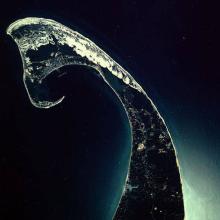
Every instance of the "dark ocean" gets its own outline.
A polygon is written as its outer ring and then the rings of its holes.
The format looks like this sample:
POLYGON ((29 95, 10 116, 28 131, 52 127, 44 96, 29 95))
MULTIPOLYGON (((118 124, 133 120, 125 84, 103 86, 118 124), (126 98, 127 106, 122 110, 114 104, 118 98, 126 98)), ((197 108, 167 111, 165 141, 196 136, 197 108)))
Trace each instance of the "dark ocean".
MULTIPOLYGON (((13 80, 15 93, 11 93, 10 88, 5 88, 3 100, 4 104, 1 109, 1 115, 3 119, 1 125, 4 129, 1 140, 1 150, 5 150, 2 156, 3 164, 1 168, 1 183, 4 189, 4 202, 1 206, 1 213, 9 219, 15 216, 20 219, 46 220, 71 219, 99 220, 103 219, 110 220, 113 216, 119 202, 127 173, 131 147, 131 136, 127 116, 120 102, 114 93, 94 71, 80 67, 69 66, 61 69, 59 73, 55 73, 47 80, 51 87, 50 95, 58 96, 62 91, 66 96, 62 104, 50 109, 39 109, 32 106, 22 84, 22 74, 19 80, 13 80), (64 74, 61 78, 60 74, 64 74)), ((11 73, 14 71, 19 72, 18 65, 9 68, 11 73)), ((15 64, 21 61, 16 59, 15 64)))

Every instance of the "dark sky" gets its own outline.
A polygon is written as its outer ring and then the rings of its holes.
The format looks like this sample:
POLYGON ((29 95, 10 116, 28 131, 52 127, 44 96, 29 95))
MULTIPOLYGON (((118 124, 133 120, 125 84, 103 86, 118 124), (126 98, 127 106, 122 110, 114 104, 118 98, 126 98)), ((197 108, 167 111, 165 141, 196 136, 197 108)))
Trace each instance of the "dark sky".
MULTIPOLYGON (((219 139, 220 121, 219 114, 220 110, 219 93, 220 79, 219 50, 220 24, 219 7, 208 1, 193 0, 189 1, 169 0, 150 0, 135 1, 127 0, 95 1, 69 0, 41 1, 36 0, 32 1, 7 1, 1 5, 0 22, 0 36, 1 60, 4 66, 10 65, 9 57, 4 58, 4 51, 8 50, 14 53, 15 49, 10 38, 5 35, 5 30, 10 23, 20 18, 32 16, 51 18, 80 31, 90 38, 105 50, 126 69, 130 72, 143 87, 158 107, 170 130, 177 149, 182 169, 182 175, 185 180, 188 201, 186 206, 194 207, 195 212, 187 215, 193 220, 216 220, 220 213, 212 210, 220 210, 219 186, 220 182, 219 170, 220 166, 219 158, 220 152, 219 139), (204 210, 199 217, 197 209, 204 210)), ((18 53, 11 56, 19 56, 18 53)), ((7 86, 6 82, 3 86, 7 86)))

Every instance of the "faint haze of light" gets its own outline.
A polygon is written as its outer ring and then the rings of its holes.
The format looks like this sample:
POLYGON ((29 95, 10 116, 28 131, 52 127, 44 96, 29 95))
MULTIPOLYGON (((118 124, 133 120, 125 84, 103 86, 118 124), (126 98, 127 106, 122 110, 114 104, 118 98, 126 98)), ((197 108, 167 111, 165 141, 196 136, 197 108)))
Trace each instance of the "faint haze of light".
POLYGON ((162 105, 163 102, 158 98, 156 103, 160 106, 160 111, 164 117, 170 131, 177 153, 178 160, 180 167, 184 201, 185 212, 185 216, 184 220, 220 220, 220 179, 219 140, 219 128, 213 123, 213 127, 206 123, 206 121, 201 121, 201 117, 199 117, 197 113, 193 115, 191 109, 189 115, 187 108, 183 108, 180 112, 177 105, 166 104, 162 105))
POLYGON ((205 203, 207 202, 205 200, 200 198, 198 194, 183 180, 183 192, 184 196, 185 214, 185 220, 208 220, 207 217, 206 208, 205 203))
POLYGON ((219 220, 220 212, 220 201, 219 188, 216 183, 215 185, 216 179, 212 177, 215 176, 215 172, 219 172, 216 170, 212 170, 208 168, 206 169, 197 169, 196 165, 200 163, 204 165, 202 167, 207 165, 204 158, 200 156, 200 160, 194 160, 195 165, 193 168, 190 163, 188 165, 188 160, 192 159, 187 157, 187 155, 185 155, 184 160, 182 157, 183 162, 181 167, 181 161, 180 161, 182 181, 183 187, 184 202, 185 210, 185 220, 219 220))

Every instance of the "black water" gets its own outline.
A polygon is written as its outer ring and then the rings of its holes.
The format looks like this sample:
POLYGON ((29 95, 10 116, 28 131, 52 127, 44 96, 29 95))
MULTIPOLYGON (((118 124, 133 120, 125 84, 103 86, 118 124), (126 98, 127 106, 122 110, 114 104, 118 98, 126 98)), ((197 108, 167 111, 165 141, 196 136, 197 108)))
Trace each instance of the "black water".
MULTIPOLYGON (((47 79, 47 83, 52 89, 49 93, 57 95, 65 93, 66 97, 62 104, 50 109, 38 109, 32 106, 21 84, 17 87, 16 93, 11 94, 10 99, 4 99, 4 105, 1 109, 1 114, 5 119, 1 125, 4 129, 0 147, 5 151, 2 158, 3 164, 1 168, 1 192, 4 192, 4 203, 0 206, 1 214, 10 220, 15 215, 17 219, 30 220, 83 219, 88 220, 111 219, 118 204, 121 194, 126 175, 130 153, 130 131, 126 114, 120 102, 114 93, 94 71, 79 67, 67 67, 47 79), (59 77, 60 73, 64 73, 63 77, 59 77)), ((6 89, 8 98, 10 91, 6 89)))

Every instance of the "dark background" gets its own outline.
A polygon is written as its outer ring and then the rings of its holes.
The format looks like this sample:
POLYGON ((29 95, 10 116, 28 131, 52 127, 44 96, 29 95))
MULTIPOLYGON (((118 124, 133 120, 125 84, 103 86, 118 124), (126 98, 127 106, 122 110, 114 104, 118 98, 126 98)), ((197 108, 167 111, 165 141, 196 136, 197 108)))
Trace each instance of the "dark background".
MULTIPOLYGON (((219 116, 220 105, 219 100, 220 71, 219 58, 219 42, 220 24, 219 7, 210 2, 197 0, 185 1, 170 0, 138 1, 123 0, 101 1, 64 0, 60 1, 8 1, 1 5, 0 22, 0 38, 1 62, 3 61, 1 72, 1 98, 5 88, 10 86, 3 76, 7 65, 13 65, 13 58, 19 55, 15 45, 11 46, 12 40, 4 34, 7 26, 17 19, 30 16, 45 17, 54 19, 81 32, 90 38, 105 50, 126 69, 130 72, 143 87, 152 99, 165 119, 175 143, 179 158, 183 180, 186 203, 186 216, 192 220, 217 220, 220 215, 220 197, 219 193, 220 177, 219 170, 220 166, 219 157, 220 153, 219 140, 220 121, 219 116), (6 50, 9 55, 4 56, 6 50)), ((18 74, 14 76, 7 76, 14 82, 20 81, 21 77, 18 74)), ((1 101, 1 108, 4 108, 4 101, 1 101)))

